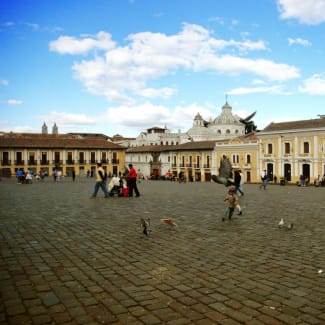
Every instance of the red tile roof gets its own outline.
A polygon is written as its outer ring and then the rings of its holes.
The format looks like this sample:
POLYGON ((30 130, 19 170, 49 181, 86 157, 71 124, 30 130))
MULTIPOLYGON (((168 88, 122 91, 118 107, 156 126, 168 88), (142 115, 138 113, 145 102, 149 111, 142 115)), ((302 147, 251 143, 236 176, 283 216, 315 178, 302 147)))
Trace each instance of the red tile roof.
POLYGON ((325 118, 320 118, 316 119, 304 120, 287 122, 275 123, 271 123, 262 130, 261 132, 273 132, 302 129, 309 129, 324 128, 325 126, 325 118))
POLYGON ((109 141, 108 141, 101 137, 99 138, 95 138, 87 137, 82 139, 69 135, 28 134, 5 133, 7 134, 0 136, 0 148, 30 148, 67 149, 105 149, 105 150, 109 149, 122 150, 126 148, 109 141))

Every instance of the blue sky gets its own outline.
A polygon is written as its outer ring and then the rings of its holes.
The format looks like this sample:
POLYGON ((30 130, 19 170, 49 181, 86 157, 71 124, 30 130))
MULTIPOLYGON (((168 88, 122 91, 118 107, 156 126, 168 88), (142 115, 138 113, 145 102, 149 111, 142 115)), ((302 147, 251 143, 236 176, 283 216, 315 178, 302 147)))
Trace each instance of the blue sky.
POLYGON ((0 131, 27 132, 40 132, 44 121, 50 130, 55 122, 60 133, 73 132, 103 133, 110 136, 117 134, 134 137, 148 128, 155 126, 169 128, 172 132, 187 131, 192 125, 194 116, 199 112, 207 121, 218 116, 227 98, 235 114, 245 117, 256 111, 254 120, 260 130, 272 122, 318 118, 317 114, 325 114, 325 0, 95 0, 0 0, 0 131))

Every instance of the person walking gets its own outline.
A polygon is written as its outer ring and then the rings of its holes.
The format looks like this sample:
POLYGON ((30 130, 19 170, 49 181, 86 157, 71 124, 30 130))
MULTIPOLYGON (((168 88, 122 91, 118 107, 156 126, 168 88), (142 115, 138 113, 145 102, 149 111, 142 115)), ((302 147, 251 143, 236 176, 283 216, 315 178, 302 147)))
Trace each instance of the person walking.
POLYGON ((74 168, 73 167, 72 174, 72 181, 74 182, 75 181, 76 173, 74 168))
POLYGON ((129 164, 129 171, 128 175, 129 181, 129 197, 132 197, 133 195, 133 190, 135 193, 137 198, 138 197, 140 196, 140 194, 137 187, 137 174, 135 169, 132 164, 129 164))
POLYGON ((95 198, 97 195, 99 188, 101 188, 104 193, 106 199, 107 198, 109 197, 109 192, 106 187, 106 183, 107 175, 103 168, 101 163, 99 162, 97 163, 96 176, 96 181, 93 194, 92 194, 91 198, 95 198))
POLYGON ((237 194, 237 190, 239 192, 241 196, 245 195, 241 187, 243 183, 243 175, 240 170, 236 170, 234 174, 234 181, 235 189, 234 194, 237 194))
POLYGON ((259 187, 260 189, 264 188, 265 191, 268 184, 268 177, 265 169, 263 172, 262 170, 261 177, 262 185, 261 183, 259 187))

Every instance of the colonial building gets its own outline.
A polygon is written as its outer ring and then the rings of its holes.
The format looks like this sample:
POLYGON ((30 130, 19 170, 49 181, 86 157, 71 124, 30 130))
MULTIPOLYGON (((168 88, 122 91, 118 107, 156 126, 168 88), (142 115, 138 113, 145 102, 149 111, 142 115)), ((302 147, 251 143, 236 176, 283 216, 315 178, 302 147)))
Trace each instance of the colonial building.
POLYGON ((165 128, 152 128, 141 134, 135 141, 131 141, 126 153, 126 162, 132 162, 144 175, 162 176, 170 172, 175 176, 182 172, 191 180, 198 181, 209 181, 212 174, 217 174, 220 158, 224 155, 230 158, 234 169, 239 169, 244 173, 246 182, 259 182, 262 171, 266 170, 271 181, 275 175, 279 181, 282 178, 291 183, 296 183, 301 176, 312 182, 320 176, 325 175, 325 118, 323 114, 316 119, 279 123, 272 123, 261 131, 253 131, 257 128, 249 121, 254 113, 244 120, 232 114, 231 106, 227 103, 223 106, 221 115, 211 122, 204 121, 199 113, 195 116, 192 128, 185 133, 171 133, 165 128))
POLYGON ((217 175, 221 157, 225 154, 230 160, 234 170, 239 169, 243 172, 246 182, 260 182, 261 171, 266 170, 271 181, 275 175, 279 181, 282 177, 292 183, 296 183, 301 175, 312 182, 319 176, 325 175, 325 116, 321 115, 316 119, 278 123, 272 123, 260 131, 255 131, 256 127, 250 120, 255 113, 244 119, 232 114, 232 108, 227 102, 223 107, 220 115, 209 122, 205 121, 199 113, 194 117, 193 126, 185 133, 180 132, 172 133, 166 128, 152 127, 135 138, 125 138, 117 134, 111 138, 102 134, 73 133, 67 134, 59 134, 56 124, 52 129, 52 134, 48 134, 47 127, 44 122, 41 134, 0 133, 0 175, 13 175, 18 168, 29 169, 35 173, 42 169, 50 175, 54 169, 60 168, 64 174, 70 175, 74 168, 78 176, 94 170, 97 161, 101 160, 108 173, 115 174, 122 173, 128 164, 132 163, 140 175, 156 178, 170 174, 176 177, 182 171, 187 179, 193 181, 210 181, 212 173, 217 175))
POLYGON ((125 152, 126 148, 109 141, 106 136, 101 135, 79 134, 58 134, 58 130, 55 124, 52 134, 47 134, 47 128, 45 123, 42 128, 42 134, 20 133, 0 133, 0 173, 4 176, 14 175, 17 169, 22 168, 37 174, 42 170, 46 174, 51 175, 54 169, 58 169, 62 171, 63 175, 70 175, 74 169, 77 175, 82 175, 95 170, 97 161, 101 161, 107 173, 116 174, 120 172, 124 172, 125 166, 125 152))
POLYGON ((317 119, 278 123, 271 123, 265 129, 258 133, 259 145, 258 156, 258 166, 260 170, 266 170, 269 176, 285 177, 288 182, 297 182, 301 175, 312 182, 319 176, 325 175, 325 120, 324 115, 317 119))

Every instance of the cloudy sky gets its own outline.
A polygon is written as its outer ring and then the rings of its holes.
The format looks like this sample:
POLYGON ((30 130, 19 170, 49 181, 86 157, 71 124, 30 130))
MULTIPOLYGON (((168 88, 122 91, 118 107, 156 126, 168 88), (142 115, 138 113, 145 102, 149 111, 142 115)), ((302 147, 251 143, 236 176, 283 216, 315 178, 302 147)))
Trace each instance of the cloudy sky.
POLYGON ((140 132, 154 126, 166 127, 173 131, 187 131, 192 125, 194 116, 199 112, 206 120, 214 119, 220 112, 227 99, 235 114, 245 117, 256 111, 254 120, 260 130, 272 122, 318 118, 318 114, 325 114, 325 0, 95 0, 0 0, 0 131, 29 132, 40 132, 44 121, 50 130, 55 122, 60 133, 73 132, 103 133, 109 135, 137 136, 140 132))

